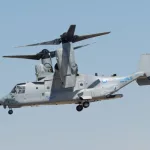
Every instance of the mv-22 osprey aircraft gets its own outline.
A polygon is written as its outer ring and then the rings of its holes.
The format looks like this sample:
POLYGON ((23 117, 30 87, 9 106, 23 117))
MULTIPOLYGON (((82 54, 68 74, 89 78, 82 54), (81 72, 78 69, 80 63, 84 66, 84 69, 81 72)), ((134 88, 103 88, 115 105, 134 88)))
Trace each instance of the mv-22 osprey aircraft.
POLYGON ((49 105, 72 104, 76 104, 76 110, 79 112, 83 110, 83 108, 88 108, 91 102, 120 98, 124 96, 121 94, 116 94, 119 90, 127 85, 132 82, 136 80, 139 85, 150 85, 150 55, 142 55, 140 63, 139 71, 130 75, 122 77, 119 77, 115 74, 109 77, 94 75, 88 75, 82 74, 78 72, 78 65, 76 64, 74 50, 88 45, 84 45, 73 47, 73 43, 87 39, 107 34, 111 33, 109 32, 99 33, 95 34, 79 36, 74 34, 76 25, 71 25, 67 32, 63 33, 59 38, 51 41, 34 44, 26 45, 27 46, 50 45, 57 45, 62 44, 62 48, 55 51, 49 51, 45 49, 35 55, 27 55, 5 56, 2 57, 15 58, 20 58, 37 60, 41 60, 41 64, 35 66, 36 75, 37 79, 33 82, 21 83, 17 84, 8 95, 0 99, 0 104, 5 108, 9 108, 8 114, 12 114, 13 112, 12 108, 18 108, 26 106, 49 105), (57 62, 53 69, 52 60, 55 56, 57 62))

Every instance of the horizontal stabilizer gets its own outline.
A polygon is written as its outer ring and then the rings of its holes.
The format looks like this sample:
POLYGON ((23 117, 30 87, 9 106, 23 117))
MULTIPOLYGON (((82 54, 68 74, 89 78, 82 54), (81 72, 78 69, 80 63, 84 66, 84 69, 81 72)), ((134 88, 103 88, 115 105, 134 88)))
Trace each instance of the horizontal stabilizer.
POLYGON ((137 82, 139 86, 150 85, 150 79, 145 76, 146 77, 141 77, 137 79, 137 82))

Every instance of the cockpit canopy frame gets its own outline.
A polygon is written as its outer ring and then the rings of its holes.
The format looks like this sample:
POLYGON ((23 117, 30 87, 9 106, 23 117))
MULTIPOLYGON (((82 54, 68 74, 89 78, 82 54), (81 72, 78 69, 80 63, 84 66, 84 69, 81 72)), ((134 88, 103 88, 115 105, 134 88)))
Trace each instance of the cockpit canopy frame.
POLYGON ((25 92, 25 84, 18 84, 12 89, 11 93, 16 94, 24 94, 25 92))

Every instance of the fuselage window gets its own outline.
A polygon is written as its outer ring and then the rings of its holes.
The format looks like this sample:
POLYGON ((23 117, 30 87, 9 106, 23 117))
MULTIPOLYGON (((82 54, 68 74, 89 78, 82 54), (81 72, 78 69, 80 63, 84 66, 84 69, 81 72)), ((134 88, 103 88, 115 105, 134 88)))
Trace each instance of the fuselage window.
POLYGON ((80 86, 83 86, 83 83, 80 83, 80 86))

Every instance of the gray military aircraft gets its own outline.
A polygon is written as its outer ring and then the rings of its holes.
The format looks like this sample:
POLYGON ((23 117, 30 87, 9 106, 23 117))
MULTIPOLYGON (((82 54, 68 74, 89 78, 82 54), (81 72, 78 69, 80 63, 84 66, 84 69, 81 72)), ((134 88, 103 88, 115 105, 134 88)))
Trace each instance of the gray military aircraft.
POLYGON ((111 33, 109 32, 79 36, 74 34, 76 25, 71 25, 67 32, 63 34, 59 38, 52 41, 44 42, 35 44, 27 45, 26 46, 51 45, 57 45, 62 43, 62 48, 54 51, 49 51, 45 49, 35 55, 27 55, 5 56, 2 57, 15 58, 20 58, 37 60, 41 60, 41 64, 35 66, 36 77, 36 81, 32 82, 22 83, 17 84, 8 95, 0 99, 0 104, 5 108, 9 108, 8 114, 12 114, 13 112, 12 108, 18 108, 26 106, 49 105, 72 104, 76 104, 76 110, 79 112, 83 110, 83 108, 88 108, 91 102, 94 102, 104 100, 114 99, 123 97, 123 94, 117 94, 118 91, 130 83, 136 80, 139 85, 150 85, 150 68, 149 70, 150 62, 150 55, 142 55, 140 62, 140 66, 137 72, 127 76, 119 77, 115 74, 109 77, 94 75, 88 75, 82 74, 78 72, 78 67, 75 60, 74 50, 88 45, 84 45, 73 47, 73 43, 83 40, 111 33), (52 62, 52 58, 56 57, 56 63, 53 70, 52 62))

